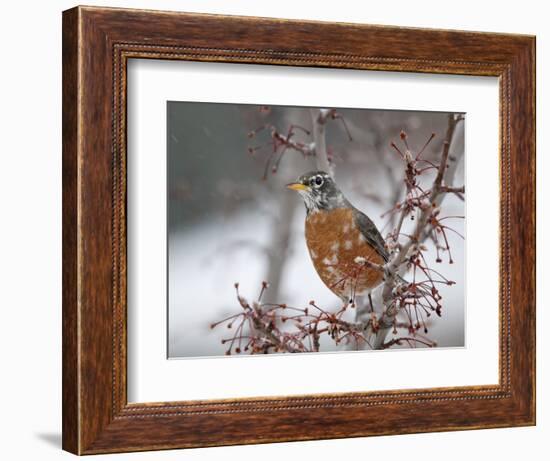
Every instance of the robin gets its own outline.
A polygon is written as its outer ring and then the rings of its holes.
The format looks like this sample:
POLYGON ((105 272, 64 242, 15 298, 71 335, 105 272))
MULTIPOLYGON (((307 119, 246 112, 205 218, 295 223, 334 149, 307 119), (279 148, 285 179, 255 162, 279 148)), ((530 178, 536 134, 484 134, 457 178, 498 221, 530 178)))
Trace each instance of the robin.
POLYGON ((383 281, 384 274, 381 267, 389 259, 383 238, 371 219, 352 205, 339 189, 330 175, 323 171, 314 171, 303 175, 295 182, 287 185, 288 188, 298 192, 302 197, 306 207, 305 234, 306 242, 312 262, 320 278, 328 288, 345 302, 353 303, 358 296, 368 295, 371 303, 370 292, 383 281))

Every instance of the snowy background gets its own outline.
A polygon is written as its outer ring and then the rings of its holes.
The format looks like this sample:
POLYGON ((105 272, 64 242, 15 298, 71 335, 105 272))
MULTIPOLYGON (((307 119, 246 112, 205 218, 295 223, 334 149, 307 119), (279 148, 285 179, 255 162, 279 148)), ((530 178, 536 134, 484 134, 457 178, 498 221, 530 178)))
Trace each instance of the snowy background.
MULTIPOLYGON (((225 348, 219 341, 233 333, 222 326, 212 330, 209 325, 240 310, 235 296, 234 283, 239 282, 241 295, 251 300, 258 296, 262 280, 268 280, 270 287, 264 300, 302 307, 312 300, 327 309, 338 309, 340 302, 320 280, 311 263, 304 239, 305 208, 299 196, 283 187, 302 174, 315 168, 315 160, 293 150, 286 153, 276 174, 269 173, 263 180, 266 162, 271 151, 269 145, 249 153, 249 146, 264 146, 270 139, 269 130, 260 131, 252 139, 247 134, 268 123, 285 135, 292 124, 311 129, 309 108, 178 102, 168 102, 168 357, 175 358, 224 355, 225 348)), ((422 149, 432 132, 437 134, 423 157, 438 161, 449 114, 432 112, 338 109, 351 135, 351 141, 341 120, 329 121, 326 133, 327 146, 334 158, 336 182, 350 201, 374 220, 384 236, 391 230, 390 216, 381 216, 404 196, 402 167, 398 156, 389 145, 392 140, 400 145, 399 132, 405 130, 411 151, 422 149)), ((465 296, 464 273, 464 241, 454 233, 448 233, 454 264, 449 266, 446 254, 436 268, 457 285, 440 288, 443 299, 443 315, 430 323, 429 337, 437 342, 439 347, 459 347, 464 345, 465 296)), ((451 158, 458 162, 454 185, 464 185, 464 124, 459 124, 451 148, 451 158)), ((443 215, 465 215, 464 202, 449 194, 442 204, 443 215)), ((454 219, 451 226, 464 236, 464 220, 454 219)), ((340 350, 332 341, 324 341, 321 348, 324 352, 340 350)), ((307 142, 312 139, 297 129, 295 140, 307 142)), ((435 249, 429 255, 435 260, 435 249)))

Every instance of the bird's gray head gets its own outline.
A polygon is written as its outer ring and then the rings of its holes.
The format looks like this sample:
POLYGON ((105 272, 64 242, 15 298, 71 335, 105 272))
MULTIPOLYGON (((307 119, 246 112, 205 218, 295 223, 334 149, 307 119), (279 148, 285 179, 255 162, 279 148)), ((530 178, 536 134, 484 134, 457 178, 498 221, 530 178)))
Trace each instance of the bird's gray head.
POLYGON ((323 171, 312 171, 299 177, 297 181, 286 185, 289 189, 297 191, 302 197, 308 212, 315 212, 321 210, 329 210, 345 206, 349 204, 336 185, 332 177, 327 173, 323 171))

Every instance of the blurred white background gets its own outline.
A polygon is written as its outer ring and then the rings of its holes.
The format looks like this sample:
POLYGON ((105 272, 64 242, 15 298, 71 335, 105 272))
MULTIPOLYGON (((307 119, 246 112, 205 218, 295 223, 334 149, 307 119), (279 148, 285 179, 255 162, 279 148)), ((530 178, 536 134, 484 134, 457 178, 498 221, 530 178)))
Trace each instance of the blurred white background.
MULTIPOLYGON (((73 459, 72 455, 60 451, 61 403, 61 54, 61 10, 75 6, 74 2, 64 0, 45 2, 12 2, 4 4, 0 22, 0 32, 3 56, 0 115, 2 123, 0 185, 3 216, 0 244, 1 266, 0 304, 3 315, 1 342, 3 364, 1 389, 4 401, 0 418, 2 434, 2 457, 9 460, 30 459, 73 459)), ((353 456, 381 458, 403 455, 409 460, 461 460, 489 456, 502 460, 523 459, 527 454, 546 453, 550 431, 550 400, 545 392, 550 384, 548 361, 550 341, 544 331, 547 315, 544 308, 548 300, 547 286, 549 249, 541 236, 550 234, 550 218, 541 212, 548 203, 550 181, 542 182, 541 177, 550 174, 548 160, 542 154, 550 149, 549 136, 543 128, 550 124, 550 99, 547 82, 550 78, 550 34, 545 4, 535 0, 516 2, 465 0, 453 3, 430 1, 359 2, 352 0, 317 2, 234 0, 230 2, 219 0, 120 0, 100 1, 88 0, 88 4, 293 18, 537 34, 538 64, 537 76, 538 132, 538 320, 538 423, 537 427, 278 444, 163 452, 100 456, 94 459, 262 460, 301 459, 333 460, 353 456)))

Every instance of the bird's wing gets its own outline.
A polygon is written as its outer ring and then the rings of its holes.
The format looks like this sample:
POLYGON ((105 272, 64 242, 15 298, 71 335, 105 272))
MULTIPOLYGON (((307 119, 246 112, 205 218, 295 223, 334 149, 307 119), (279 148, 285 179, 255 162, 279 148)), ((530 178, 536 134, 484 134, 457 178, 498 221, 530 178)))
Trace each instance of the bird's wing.
POLYGON ((371 219, 359 210, 355 209, 354 214, 355 221, 360 231, 370 245, 374 247, 377 252, 382 256, 385 261, 388 261, 389 256, 385 246, 385 241, 375 225, 371 219))

